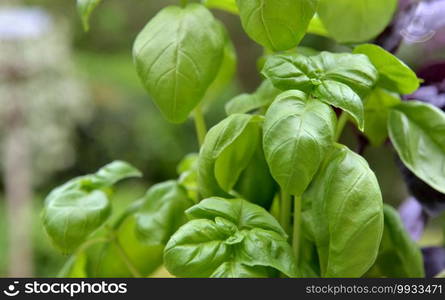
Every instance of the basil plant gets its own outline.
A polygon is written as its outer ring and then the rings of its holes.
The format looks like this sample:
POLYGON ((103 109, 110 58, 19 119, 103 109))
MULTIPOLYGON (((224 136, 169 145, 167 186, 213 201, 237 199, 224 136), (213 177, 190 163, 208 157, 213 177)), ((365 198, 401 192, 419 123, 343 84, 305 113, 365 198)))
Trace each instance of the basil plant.
MULTIPOLYGON (((183 0, 158 12, 137 35, 133 50, 134 65, 143 87, 167 121, 180 124, 194 117, 200 148, 196 153, 187 154, 179 165, 177 178, 154 185, 122 214, 114 215, 112 209, 112 190, 121 179, 142 176, 137 169, 124 162, 115 162, 92 174, 73 179, 50 193, 45 202, 43 223, 55 246, 70 256, 60 276, 148 276, 162 264, 170 274, 180 277, 293 277, 424 277, 424 267, 420 248, 407 232, 397 211, 385 203, 373 167, 358 153, 340 142, 345 126, 349 123, 375 147, 380 147, 389 139, 403 164, 430 187, 445 194, 445 112, 425 102, 402 100, 404 95, 414 93, 422 82, 411 69, 397 57, 372 42, 391 21, 397 6, 397 0, 215 0, 191 1, 183 0), (236 53, 225 26, 211 13, 214 8, 238 16, 247 36, 264 48, 265 55, 258 58, 262 82, 255 92, 242 94, 225 103, 226 117, 207 131, 203 111, 203 100, 210 100, 230 82, 236 66, 236 53), (341 44, 344 53, 300 49, 299 44, 306 34, 317 34, 341 44)), ((96 0, 77 0, 85 29, 93 9, 100 3, 96 0)))

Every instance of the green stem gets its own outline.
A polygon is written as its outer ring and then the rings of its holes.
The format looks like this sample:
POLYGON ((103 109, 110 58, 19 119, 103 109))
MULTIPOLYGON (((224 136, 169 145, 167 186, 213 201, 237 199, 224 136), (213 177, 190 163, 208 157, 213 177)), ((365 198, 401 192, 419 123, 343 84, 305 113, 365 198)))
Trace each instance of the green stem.
POLYGON ((292 204, 291 197, 286 191, 282 190, 281 192, 280 213, 280 223, 284 230, 288 233, 290 232, 291 212, 291 208, 292 204))
POLYGON ((301 197, 294 197, 294 210, 293 231, 293 235, 292 244, 295 256, 297 260, 299 259, 300 245, 301 237, 301 233, 302 211, 302 201, 301 197))
POLYGON ((346 124, 347 124, 349 117, 347 113, 346 112, 342 112, 338 121, 337 127, 335 135, 335 141, 339 141, 339 140, 341 137, 346 124))
POLYGON ((118 251, 120 256, 123 261, 134 278, 140 278, 143 276, 142 275, 133 264, 131 260, 128 256, 125 250, 122 246, 117 237, 114 231, 111 232, 112 237, 112 241, 114 245, 115 245, 118 251))
POLYGON ((194 113, 194 121, 198 139, 200 147, 203 144, 205 137, 207 133, 207 128, 206 124, 202 110, 202 107, 199 105, 195 108, 194 113))

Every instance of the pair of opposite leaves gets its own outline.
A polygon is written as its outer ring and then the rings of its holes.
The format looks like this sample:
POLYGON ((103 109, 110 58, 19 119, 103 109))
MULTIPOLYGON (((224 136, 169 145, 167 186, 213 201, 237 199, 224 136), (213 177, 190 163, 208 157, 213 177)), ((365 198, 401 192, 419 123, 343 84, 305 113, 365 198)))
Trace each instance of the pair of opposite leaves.
MULTIPOLYGON (((284 231, 273 217, 264 209, 252 203, 239 199, 226 199, 213 197, 204 200, 187 210, 186 214, 190 220, 173 235, 167 244, 164 255, 165 264, 172 274, 183 277, 265 277, 276 276, 277 270, 291 277, 309 276, 305 269, 299 265, 309 262, 297 263, 284 231)), ((382 200, 377 180, 364 159, 343 146, 335 145, 327 156, 312 183, 303 195, 303 200, 310 208, 304 211, 306 216, 310 215, 310 231, 318 250, 316 263, 322 266, 318 276, 331 277, 360 277, 373 265, 377 255, 383 228, 382 200)))

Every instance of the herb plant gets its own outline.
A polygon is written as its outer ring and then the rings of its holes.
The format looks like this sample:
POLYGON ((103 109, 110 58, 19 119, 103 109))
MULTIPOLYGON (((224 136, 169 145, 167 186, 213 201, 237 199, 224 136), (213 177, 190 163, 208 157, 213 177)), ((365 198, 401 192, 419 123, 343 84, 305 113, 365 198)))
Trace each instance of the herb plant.
MULTIPOLYGON (((422 82, 412 70, 394 55, 369 41, 377 37, 390 22, 397 5, 397 0, 205 0, 200 3, 183 0, 179 6, 167 6, 151 19, 135 40, 133 52, 135 66, 144 87, 163 115, 169 122, 182 123, 193 115, 201 148, 199 152, 186 155, 178 167, 179 178, 152 186, 144 197, 136 201, 121 215, 113 216, 110 199, 111 189, 122 179, 142 176, 135 168, 124 162, 114 162, 93 174, 76 178, 56 189, 47 197, 43 214, 45 228, 56 246, 71 256, 60 276, 147 276, 163 262, 170 274, 185 277, 424 277, 424 271, 421 251, 405 230, 398 213, 384 202, 376 176, 365 159, 339 142, 345 125, 350 122, 377 148, 389 138, 405 167, 438 193, 445 193, 445 114, 431 104, 418 101, 403 101, 401 96, 415 92, 422 82), (207 132, 202 107, 203 99, 209 100, 230 79, 235 61, 234 47, 223 24, 214 17, 210 9, 221 9, 239 16, 241 24, 248 36, 266 50, 258 62, 264 81, 254 93, 238 95, 226 104, 227 117, 207 132), (317 52, 307 55, 298 46, 307 32, 326 36, 345 45, 343 53, 317 52)), ((98 0, 77 0, 85 29, 98 0)))

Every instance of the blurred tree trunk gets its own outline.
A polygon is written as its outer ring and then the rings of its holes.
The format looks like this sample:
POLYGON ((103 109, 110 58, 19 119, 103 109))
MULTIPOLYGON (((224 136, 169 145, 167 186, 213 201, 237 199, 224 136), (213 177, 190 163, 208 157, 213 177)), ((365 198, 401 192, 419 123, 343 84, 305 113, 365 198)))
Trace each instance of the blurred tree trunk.
POLYGON ((31 212, 32 200, 32 191, 29 147, 25 129, 26 122, 22 106, 27 99, 21 99, 18 84, 22 78, 17 70, 8 70, 8 78, 11 85, 9 96, 9 100, 11 104, 11 108, 5 121, 5 130, 3 156, 4 171, 3 171, 5 188, 8 225, 8 275, 11 277, 31 277, 33 273, 32 233, 32 216, 31 212))

